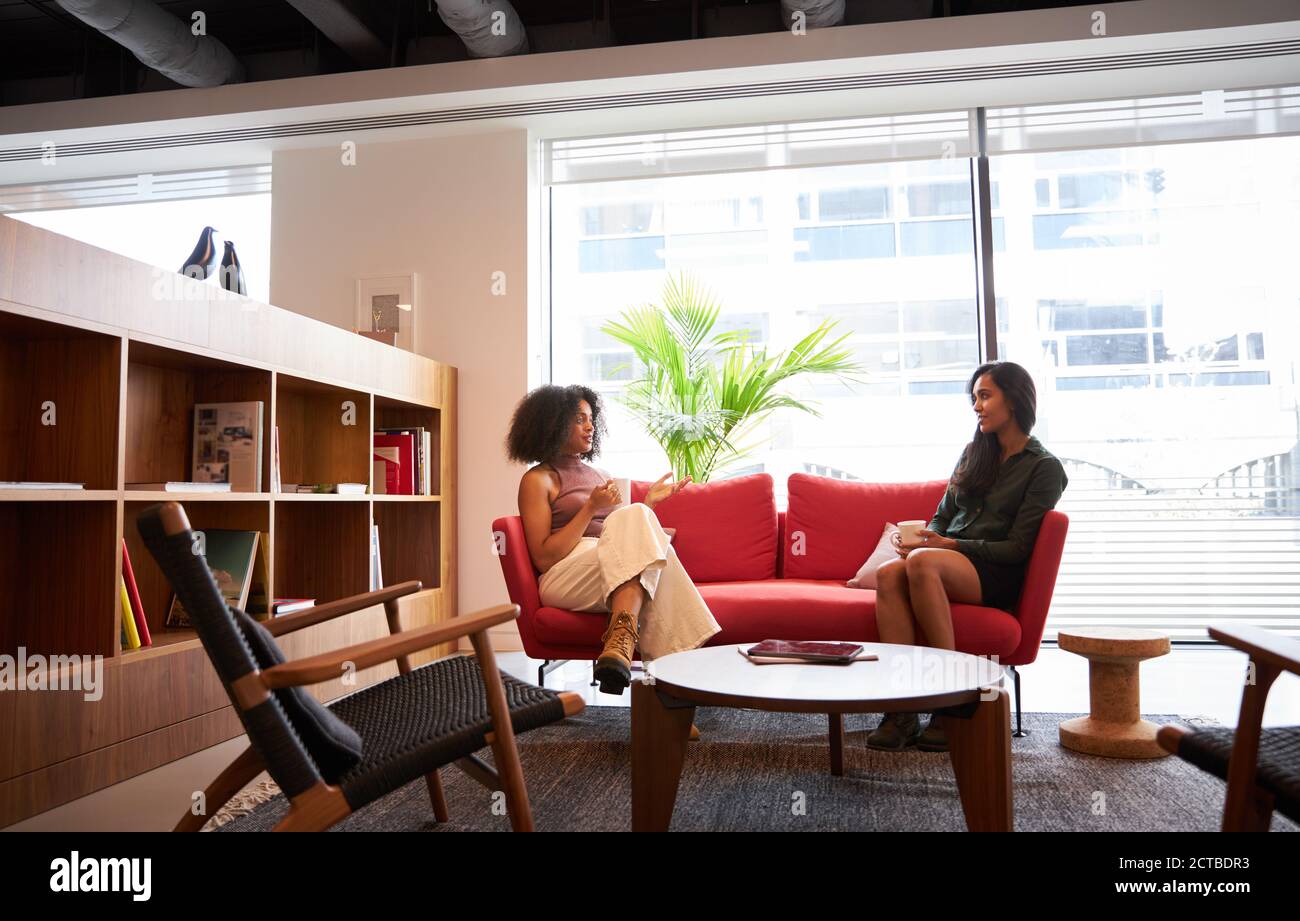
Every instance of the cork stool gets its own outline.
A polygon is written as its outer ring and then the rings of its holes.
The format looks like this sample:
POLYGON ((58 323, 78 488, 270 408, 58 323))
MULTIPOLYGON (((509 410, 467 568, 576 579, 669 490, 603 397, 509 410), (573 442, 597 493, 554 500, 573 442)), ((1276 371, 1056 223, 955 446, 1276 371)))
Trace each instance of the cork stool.
POLYGON ((1090 715, 1065 721, 1059 725, 1059 741, 1062 746, 1083 753, 1116 758, 1137 759, 1157 758, 1169 755, 1156 741, 1157 725, 1140 718, 1139 663, 1143 660, 1168 654, 1171 645, 1167 636, 1151 630, 1118 627, 1060 630, 1058 637, 1059 648, 1088 658, 1090 665, 1090 715))

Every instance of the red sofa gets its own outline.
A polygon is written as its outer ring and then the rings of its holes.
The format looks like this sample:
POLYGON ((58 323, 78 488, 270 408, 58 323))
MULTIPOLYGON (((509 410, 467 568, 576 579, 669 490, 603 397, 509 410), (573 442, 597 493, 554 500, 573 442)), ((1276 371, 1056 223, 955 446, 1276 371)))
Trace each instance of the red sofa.
MULTIPOLYGON (((722 628, 708 645, 756 642, 770 638, 878 641, 875 617, 875 591, 845 587, 877 545, 886 521, 931 518, 943 495, 947 482, 874 484, 796 473, 788 479, 788 510, 777 512, 771 475, 757 474, 690 486, 655 509, 663 526, 677 528, 672 545, 722 628)), ((1019 725, 1019 676, 1013 667, 1033 662, 1039 648, 1068 528, 1067 515, 1051 510, 1044 518, 1029 561, 1024 588, 1014 612, 967 604, 952 605, 957 650, 996 657, 1001 664, 1012 667, 1019 725)), ((551 660, 596 659, 608 615, 572 612, 543 606, 519 516, 498 518, 492 523, 510 599, 522 609, 517 622, 526 654, 549 662, 539 670, 539 685, 551 660)), ((649 484, 634 481, 632 500, 641 501, 649 484)))

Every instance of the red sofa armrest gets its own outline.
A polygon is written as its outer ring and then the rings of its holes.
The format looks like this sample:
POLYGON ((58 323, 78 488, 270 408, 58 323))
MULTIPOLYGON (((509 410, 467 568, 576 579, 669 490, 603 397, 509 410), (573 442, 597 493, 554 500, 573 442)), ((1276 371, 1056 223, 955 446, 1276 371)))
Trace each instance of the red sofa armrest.
POLYGON ((497 518, 493 523, 493 546, 499 557, 510 600, 520 607, 520 615, 516 622, 526 652, 540 645, 535 633, 536 626, 535 615, 541 605, 538 584, 539 575, 533 566, 528 550, 521 517, 516 515, 497 518))
POLYGON ((1027 567, 1024 583, 1016 612, 1021 628, 1021 641, 1015 652, 1002 662, 1007 665, 1024 665, 1034 661, 1041 643, 1063 553, 1069 522, 1068 515, 1056 510, 1049 510, 1043 518, 1027 567))

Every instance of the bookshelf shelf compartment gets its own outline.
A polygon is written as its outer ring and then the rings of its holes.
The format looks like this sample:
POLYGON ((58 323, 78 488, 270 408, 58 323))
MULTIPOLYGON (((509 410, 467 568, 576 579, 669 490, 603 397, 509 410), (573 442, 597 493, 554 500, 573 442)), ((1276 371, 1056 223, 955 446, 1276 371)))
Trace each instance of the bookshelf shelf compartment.
POLYGON ((12 655, 22 646, 29 655, 112 655, 115 649, 117 592, 116 505, 110 502, 0 502, 0 546, 7 548, 0 556, 0 578, 8 588, 4 617, 0 619, 0 651, 12 655))
MULTIPOLYGON (((182 640, 194 637, 193 630, 166 628, 165 623, 173 593, 162 572, 140 537, 137 523, 141 513, 155 503, 147 500, 135 501, 133 497, 125 503, 123 530, 150 632, 154 637, 155 649, 180 641, 172 637, 177 633, 183 634, 182 640)), ((270 503, 256 501, 187 503, 175 494, 166 494, 169 501, 180 501, 194 530, 221 529, 259 531, 266 540, 270 529, 270 503)), ((123 655, 136 655, 147 650, 123 650, 123 655)))
POLYGON ((83 483, 86 490, 104 490, 117 488, 117 438, 122 338, 8 313, 0 312, 0 481, 22 481, 83 483))
POLYGON ((277 376, 276 413, 280 444, 281 482, 285 484, 370 483, 370 463, 371 399, 368 393, 357 391, 282 374, 277 376))
POLYGON ((373 507, 374 523, 378 528, 383 584, 389 586, 415 579, 420 581, 424 589, 438 588, 441 584, 440 504, 435 502, 393 502, 378 504, 373 507))
MULTIPOLYGON (((260 401, 262 405, 262 490, 269 486, 272 372, 132 340, 129 344, 129 361, 127 373, 127 423, 125 483, 189 482, 195 479, 193 468, 194 412, 195 403, 260 401)), ((127 500, 135 498, 134 491, 127 490, 127 500)), ((256 497, 258 492, 240 493, 256 497)), ((185 494, 171 494, 172 499, 185 494)))
POLYGON ((275 503, 273 582, 275 596, 282 598, 314 598, 320 604, 366 592, 369 588, 369 505, 363 502, 308 502, 275 503))

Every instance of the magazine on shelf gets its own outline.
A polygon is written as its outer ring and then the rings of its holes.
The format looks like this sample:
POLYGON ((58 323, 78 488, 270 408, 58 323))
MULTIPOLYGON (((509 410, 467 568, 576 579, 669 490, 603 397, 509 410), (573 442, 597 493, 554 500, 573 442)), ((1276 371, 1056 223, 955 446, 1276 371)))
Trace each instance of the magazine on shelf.
POLYGON ((262 480, 262 433, 264 404, 260 401, 195 404, 194 411, 193 455, 192 477, 195 481, 229 483, 234 492, 260 492, 262 480))
POLYGON ((126 484, 126 489, 132 491, 196 492, 209 493, 226 493, 231 492, 231 483, 225 482, 167 481, 169 482, 143 482, 126 484))

